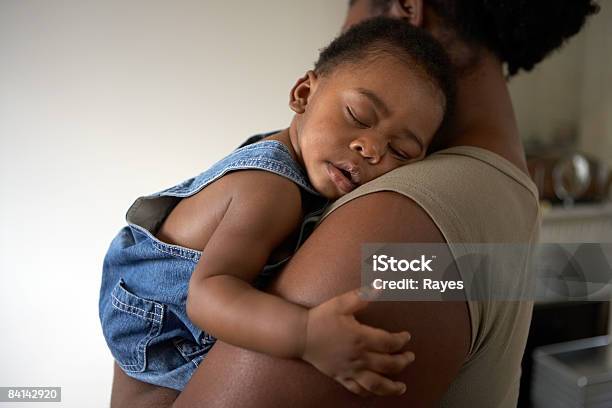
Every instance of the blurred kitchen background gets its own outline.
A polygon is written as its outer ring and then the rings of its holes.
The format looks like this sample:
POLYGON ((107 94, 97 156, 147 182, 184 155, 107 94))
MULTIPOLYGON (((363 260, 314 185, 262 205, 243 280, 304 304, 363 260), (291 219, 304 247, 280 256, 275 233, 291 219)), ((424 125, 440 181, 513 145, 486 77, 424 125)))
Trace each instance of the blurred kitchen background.
MULTIPOLYGON (((588 26, 563 49, 543 63, 533 72, 511 81, 510 87, 529 162, 530 173, 539 188, 543 212, 541 242, 552 243, 612 243, 612 73, 612 3, 602 0, 600 13, 589 22, 588 26)), ((539 299, 535 306, 529 339, 523 363, 520 407, 612 407, 612 350, 609 336, 611 324, 610 301, 564 301, 556 297, 539 299)), ((612 277, 612 252, 603 244, 608 259, 600 265, 605 276, 612 277)))
MULTIPOLYGON (((347 0, 241 2, 184 0, 169 2, 158 0, 0 0, 0 224, 0 296, 0 386, 63 386, 62 407, 108 406, 113 364, 99 327, 97 305, 102 259, 110 241, 124 223, 125 211, 137 196, 157 191, 197 174, 252 134, 285 127, 292 116, 287 104, 289 91, 295 80, 311 67, 320 49, 337 33, 343 21, 347 0)), ((603 0, 601 13, 593 18, 584 31, 532 73, 519 75, 510 85, 534 180, 540 187, 544 212, 542 240, 546 242, 612 242, 612 208, 610 204, 610 167, 612 163, 612 5, 603 0)), ((529 406, 532 393, 538 407, 610 407, 612 353, 607 345, 611 314, 608 301, 566 302, 553 299, 537 302, 524 367, 521 406, 529 406), (540 348, 553 343, 563 343, 555 349, 540 348)))

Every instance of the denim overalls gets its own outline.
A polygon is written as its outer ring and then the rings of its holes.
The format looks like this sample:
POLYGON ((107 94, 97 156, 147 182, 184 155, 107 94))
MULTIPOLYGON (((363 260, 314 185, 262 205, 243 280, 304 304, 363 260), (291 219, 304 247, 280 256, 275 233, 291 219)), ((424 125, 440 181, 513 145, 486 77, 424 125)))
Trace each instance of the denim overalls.
MULTIPOLYGON (((168 214, 181 199, 195 194, 230 171, 249 169, 259 169, 272 172, 295 182, 300 188, 305 217, 295 245, 296 249, 311 231, 328 202, 311 186, 303 170, 292 158, 286 147, 276 140, 259 140, 269 134, 252 136, 236 150, 204 172, 175 186, 153 194, 138 198, 127 211, 126 218, 127 224, 112 241, 104 260, 99 303, 99 314, 105 339, 116 361, 126 374, 141 381, 178 390, 182 390, 216 339, 193 324, 186 314, 186 299, 190 277, 201 255, 200 251, 162 242, 154 236, 168 214)), ((263 287, 286 262, 288 258, 282 261, 265 267, 253 285, 263 287)))

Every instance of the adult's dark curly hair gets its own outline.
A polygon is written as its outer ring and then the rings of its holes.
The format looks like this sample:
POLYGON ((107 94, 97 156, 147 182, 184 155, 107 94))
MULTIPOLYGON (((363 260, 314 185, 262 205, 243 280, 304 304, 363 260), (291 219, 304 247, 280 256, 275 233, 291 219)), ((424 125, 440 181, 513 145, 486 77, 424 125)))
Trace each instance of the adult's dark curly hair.
MULTIPOLYGON (((583 26, 587 17, 598 12, 599 7, 594 0, 424 0, 424 2, 468 43, 483 45, 497 55, 502 61, 507 63, 509 76, 512 76, 522 69, 528 71, 580 30, 583 26)), ((393 0, 368 0, 373 11, 382 14, 388 13, 393 0)))
POLYGON ((355 25, 332 41, 329 45, 320 52, 319 58, 315 65, 315 72, 324 76, 330 74, 337 67, 346 63, 362 63, 370 58, 385 54, 390 55, 404 62, 416 73, 436 87, 444 98, 444 105, 443 109, 445 114, 443 125, 448 121, 453 109, 455 97, 455 81, 452 64, 444 48, 429 33, 422 29, 414 27, 399 20, 386 17, 376 17, 355 25))

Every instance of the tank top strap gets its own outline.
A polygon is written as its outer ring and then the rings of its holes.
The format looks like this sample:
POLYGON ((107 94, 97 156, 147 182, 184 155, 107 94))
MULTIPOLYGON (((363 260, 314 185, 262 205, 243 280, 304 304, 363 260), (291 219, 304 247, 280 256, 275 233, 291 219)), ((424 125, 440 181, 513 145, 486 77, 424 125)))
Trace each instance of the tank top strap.
POLYGON ((254 169, 268 171, 289 179, 298 185, 303 195, 321 197, 311 184, 300 165, 293 158, 287 147, 282 142, 275 140, 261 140, 266 134, 251 137, 241 146, 200 174, 169 188, 138 198, 127 211, 126 218, 128 224, 137 225, 151 231, 156 231, 167 215, 181 199, 192 196, 208 185, 232 171, 254 169))
POLYGON ((239 149, 242 153, 240 158, 236 162, 232 164, 231 168, 260 168, 288 178, 297 184, 309 193, 318 196, 320 195, 311 184, 302 168, 292 157, 288 149, 283 143, 276 140, 263 140, 256 143, 250 144, 239 149))
POLYGON ((206 171, 177 185, 154 194, 151 196, 164 196, 168 195, 183 198, 193 195, 209 184, 232 171, 253 169, 266 170, 287 178, 299 185, 311 194, 318 195, 304 174, 302 169, 293 159, 286 146, 277 140, 264 140, 238 148, 227 156, 214 164, 206 171))

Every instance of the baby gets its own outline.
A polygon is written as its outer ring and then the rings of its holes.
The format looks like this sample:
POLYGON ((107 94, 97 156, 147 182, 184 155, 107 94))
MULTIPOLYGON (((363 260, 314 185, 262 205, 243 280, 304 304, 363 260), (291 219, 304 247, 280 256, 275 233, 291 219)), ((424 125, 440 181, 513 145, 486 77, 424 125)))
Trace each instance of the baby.
POLYGON ((303 359, 354 393, 369 392, 378 395, 397 395, 405 392, 405 385, 385 377, 400 371, 415 358, 411 352, 403 351, 410 336, 407 332, 392 333, 360 324, 353 315, 368 304, 357 290, 343 294, 310 309, 256 289, 286 262, 306 236, 300 226, 323 211, 327 203, 396 168, 422 159, 452 106, 453 84, 448 60, 442 48, 425 33, 397 20, 378 18, 350 28, 322 51, 314 68, 297 81, 291 91, 289 105, 295 114, 288 129, 255 137, 204 172, 169 189, 137 199, 125 215, 128 223, 113 240, 104 260, 100 300, 100 315, 104 336, 118 365, 130 376, 144 382, 182 390, 216 339, 272 356, 303 359))

